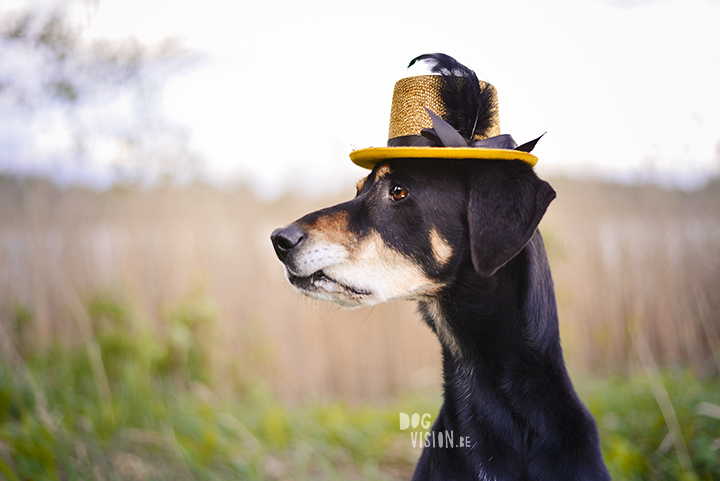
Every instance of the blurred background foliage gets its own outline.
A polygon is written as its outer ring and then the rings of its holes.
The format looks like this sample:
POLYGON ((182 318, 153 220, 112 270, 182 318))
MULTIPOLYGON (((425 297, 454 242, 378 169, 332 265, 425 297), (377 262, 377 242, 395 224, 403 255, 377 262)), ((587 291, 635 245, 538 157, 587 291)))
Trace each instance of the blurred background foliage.
POLYGON ((80 0, 53 4, 46 8, 0 9, 0 104, 5 120, 0 125, 11 132, 19 117, 30 127, 45 146, 28 146, 19 139, 3 138, 3 162, 10 170, 36 174, 42 171, 38 159, 54 158, 53 178, 60 181, 80 180, 97 185, 105 185, 118 180, 131 183, 167 181, 181 173, 193 176, 199 167, 199 156, 188 148, 186 129, 161 115, 158 102, 161 88, 173 76, 202 63, 202 55, 187 48, 177 38, 168 38, 150 46, 132 37, 119 39, 89 38, 84 34, 91 24, 98 3, 91 0, 80 0), (112 167, 104 173, 82 174, 103 163, 112 167))
MULTIPOLYGON (((352 186, 340 197, 308 199, 290 195, 273 202, 257 200, 245 185, 215 187, 193 175, 198 156, 188 151, 183 130, 154 115, 154 91, 175 72, 200 59, 175 40, 149 47, 134 40, 89 42, 80 34, 87 21, 60 10, 49 14, 0 12, 0 107, 33 123, 58 114, 74 133, 77 156, 71 162, 95 162, 104 141, 126 145, 114 182, 101 189, 62 184, 63 159, 53 180, 33 175, 0 175, 0 477, 10 480, 317 479, 409 479, 420 451, 398 427, 398 413, 437 413, 441 400, 439 345, 407 302, 349 311, 300 297, 287 286, 268 240, 269 232, 307 212, 352 196, 352 186), (36 68, 35 84, 18 83, 13 69, 36 68)), ((559 193, 542 226, 555 278, 564 350, 578 391, 598 420, 604 455, 615 480, 720 480, 720 182, 711 180, 702 190, 688 192, 557 178, 549 180, 559 193)))

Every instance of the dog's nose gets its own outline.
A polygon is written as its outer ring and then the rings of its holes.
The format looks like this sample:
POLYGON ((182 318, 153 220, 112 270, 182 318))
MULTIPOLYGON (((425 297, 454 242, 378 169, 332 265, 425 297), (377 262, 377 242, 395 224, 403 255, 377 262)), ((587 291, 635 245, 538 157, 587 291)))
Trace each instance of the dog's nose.
POLYGON ((305 232, 298 226, 294 224, 292 224, 277 229, 271 233, 271 239, 276 253, 279 259, 284 262, 291 250, 299 245, 305 237, 305 232))

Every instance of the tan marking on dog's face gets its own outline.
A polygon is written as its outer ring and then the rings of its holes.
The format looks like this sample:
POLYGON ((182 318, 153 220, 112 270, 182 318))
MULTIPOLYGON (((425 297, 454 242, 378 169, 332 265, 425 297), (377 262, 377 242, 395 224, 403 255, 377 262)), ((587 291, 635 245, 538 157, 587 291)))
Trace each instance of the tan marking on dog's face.
POLYGON ((449 261, 453 253, 451 246, 446 242, 434 227, 430 230, 430 239, 434 257, 437 264, 443 267, 449 261))
POLYGON ((369 177, 364 177, 358 181, 356 185, 356 189, 358 193, 361 191, 365 184, 368 178, 369 177))
POLYGON ((386 163, 385 165, 381 165, 377 170, 375 176, 375 181, 379 180, 383 177, 391 173, 393 172, 387 164, 386 163))
POLYGON ((306 229, 314 236, 325 241, 338 244, 347 244, 355 240, 355 236, 348 230, 348 212, 340 211, 333 214, 319 217, 315 222, 306 226, 306 229))
POLYGON ((387 245, 382 239, 379 233, 374 232, 358 240, 356 244, 348 247, 348 257, 345 261, 324 267, 323 271, 331 278, 345 285, 351 286, 359 290, 371 292, 369 296, 361 300, 360 304, 371 305, 393 299, 416 300, 435 294, 442 286, 427 276, 420 265, 387 245))
POLYGON ((288 274, 302 278, 310 276, 314 273, 320 271, 325 265, 341 262, 348 258, 349 248, 356 240, 356 236, 348 230, 348 213, 342 211, 319 217, 311 223, 303 224, 303 228, 308 236, 294 254, 286 259, 285 266, 288 274))

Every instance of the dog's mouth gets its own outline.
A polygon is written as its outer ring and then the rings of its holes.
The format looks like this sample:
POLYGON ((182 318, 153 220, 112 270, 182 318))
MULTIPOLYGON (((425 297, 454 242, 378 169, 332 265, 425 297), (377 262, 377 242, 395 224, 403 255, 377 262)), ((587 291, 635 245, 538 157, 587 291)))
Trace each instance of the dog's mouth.
MULTIPOLYGON (((347 296, 354 300, 371 295, 370 291, 349 286, 329 277, 321 269, 309 276, 302 277, 294 275, 288 272, 288 279, 295 287, 310 294, 326 294, 332 297, 339 295, 342 296, 347 296)), ((336 299, 327 299, 331 301, 336 299)))

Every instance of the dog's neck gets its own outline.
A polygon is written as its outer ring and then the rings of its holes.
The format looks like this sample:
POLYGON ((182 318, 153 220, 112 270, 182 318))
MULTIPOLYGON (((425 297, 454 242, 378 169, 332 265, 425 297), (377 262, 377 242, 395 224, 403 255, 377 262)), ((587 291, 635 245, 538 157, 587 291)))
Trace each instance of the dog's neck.
POLYGON ((556 307, 551 276, 541 235, 537 232, 522 252, 490 278, 480 278, 470 270, 458 273, 459 281, 437 301, 420 303, 420 310, 443 344, 444 404, 433 430, 440 434, 449 431, 458 437, 469 438, 474 447, 467 453, 453 453, 472 458, 470 465, 496 466, 507 473, 527 463, 542 442, 542 437, 557 439, 546 430, 581 429, 587 431, 586 412, 575 394, 566 371, 561 351, 556 307), (518 446, 525 446, 528 452, 518 452, 518 446))
POLYGON ((541 234, 537 230, 530 241, 518 255, 490 278, 479 278, 468 261, 459 263, 463 268, 458 272, 455 282, 437 298, 420 303, 420 309, 429 325, 437 334, 443 347, 444 356, 450 365, 473 364, 495 369, 507 361, 517 364, 527 362, 537 363, 540 359, 548 356, 561 359, 557 312, 552 279, 541 234))

